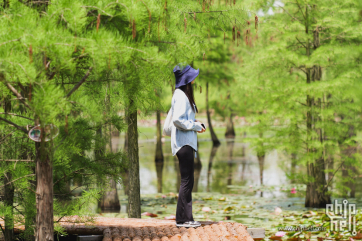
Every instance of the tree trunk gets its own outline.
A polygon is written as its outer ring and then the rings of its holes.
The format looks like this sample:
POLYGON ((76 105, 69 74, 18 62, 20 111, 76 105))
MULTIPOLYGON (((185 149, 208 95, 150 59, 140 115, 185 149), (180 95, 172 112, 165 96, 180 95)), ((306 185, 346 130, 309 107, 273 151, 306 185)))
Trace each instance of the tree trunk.
POLYGON ((216 135, 213 129, 209 108, 208 99, 208 81, 206 84, 206 107, 207 113, 208 127, 210 131, 211 137, 213 144, 213 146, 220 146, 220 144, 221 144, 216 135))
MULTIPOLYGON (((53 241, 54 239, 53 207, 53 173, 49 150, 50 144, 45 142, 40 143, 35 143, 36 153, 36 177, 37 181, 36 196, 36 206, 37 210, 36 219, 36 228, 35 241, 53 241)), ((42 134, 44 131, 42 128, 42 134)))
MULTIPOLYGON (((331 203, 330 195, 327 193, 328 189, 325 176, 325 164, 324 155, 319 152, 320 156, 315 158, 314 156, 318 155, 317 150, 308 146, 307 149, 307 153, 312 153, 312 157, 315 161, 310 161, 307 166, 307 172, 310 179, 307 185, 306 198, 305 203, 305 207, 311 207, 320 208, 325 207, 326 204, 331 203)), ((307 129, 308 137, 307 144, 312 140, 311 135, 313 131, 317 132, 318 136, 318 140, 323 146, 323 131, 321 128, 317 129, 313 129, 313 126, 315 126, 317 121, 320 121, 316 112, 312 110, 313 106, 317 105, 321 109, 321 103, 320 99, 315 102, 314 98, 307 95, 307 105, 309 109, 307 113, 307 129)), ((320 80, 321 75, 319 66, 316 66, 311 69, 307 69, 307 84, 311 84, 311 81, 320 80)))
POLYGON ((162 148, 162 142, 161 137, 162 139, 161 130, 161 115, 159 110, 158 109, 156 113, 157 117, 157 140, 156 149, 155 162, 158 163, 162 162, 163 164, 164 158, 162 148))
POLYGON ((109 178, 108 178, 110 186, 110 191, 108 191, 104 193, 100 203, 100 207, 102 211, 102 212, 113 211, 119 211, 120 209, 120 203, 117 190, 116 183, 113 179, 109 178))
POLYGON ((292 177, 291 181, 292 185, 293 183, 297 183, 296 176, 295 176, 297 172, 296 169, 297 159, 297 155, 296 153, 292 153, 291 156, 291 179, 292 177))
MULTIPOLYGON (((345 198, 349 197, 354 198, 355 196, 355 184, 357 176, 357 172, 356 168, 354 165, 355 161, 356 163, 355 156, 356 152, 357 154, 357 144, 354 140, 353 142, 354 144, 350 145, 346 145, 342 144, 348 139, 350 139, 356 136, 356 135, 353 124, 349 126, 348 134, 348 138, 346 137, 344 140, 340 141, 340 148, 342 156, 343 163, 342 166, 342 179, 343 187, 344 189, 343 194, 345 198), (349 191, 349 195, 346 193, 348 193, 347 189, 351 189, 349 191)), ((342 117, 342 121, 344 119, 343 115, 342 117)))
MULTIPOLYGON (((129 180, 129 166, 127 163, 127 165, 124 170, 125 171, 121 174, 122 176, 122 181, 124 190, 124 194, 128 196, 129 192, 129 184, 128 186, 129 180)), ((128 136, 127 129, 125 133, 124 148, 124 152, 128 153, 128 136)), ((125 112, 125 122, 128 126, 128 112, 126 107, 125 112)))
POLYGON ((129 115, 128 131, 128 150, 129 172, 129 185, 128 206, 128 218, 141 218, 140 186, 139 165, 138 137, 137 122, 137 109, 134 101, 131 95, 130 99, 130 103, 128 111, 129 115))
POLYGON ((232 118, 233 114, 231 112, 230 115, 227 121, 227 128, 225 133, 225 137, 228 138, 235 138, 235 132, 233 123, 232 118))
MULTIPOLYGON (((308 146, 313 141, 312 132, 316 132, 318 137, 317 141, 319 141, 323 147, 323 128, 315 129, 315 127, 317 122, 323 120, 318 119, 319 114, 315 112, 322 108, 320 98, 316 102, 313 97, 308 94, 307 97, 307 105, 308 109, 307 114, 307 152, 312 160, 308 162, 307 167, 308 179, 305 203, 305 207, 309 207, 322 208, 331 202, 330 194, 328 194, 328 188, 325 175, 325 162, 323 152, 317 152, 316 148, 308 146), (317 106, 316 109, 312 107, 317 106)), ((322 73, 320 66, 314 66, 311 68, 306 68, 306 74, 307 84, 311 84, 313 82, 321 80, 322 73)), ((306 53, 309 58, 311 44, 313 44, 315 50, 320 46, 318 27, 313 33, 313 43, 310 43, 309 39, 307 40, 306 47, 306 53)), ((308 21, 306 21, 306 34, 308 34, 308 21)), ((306 8, 306 16, 308 16, 308 8, 306 8)))
POLYGON ((352 166, 351 169, 353 175, 352 177, 352 181, 350 181, 350 190, 351 188, 350 194, 350 198, 355 198, 356 188, 356 183, 358 175, 357 170, 355 166, 352 166))
MULTIPOLYGON (((126 130, 125 134, 124 149, 125 152, 129 151, 128 150, 128 135, 126 130)), ((126 108, 125 113, 125 122, 128 126, 128 112, 126 108)))

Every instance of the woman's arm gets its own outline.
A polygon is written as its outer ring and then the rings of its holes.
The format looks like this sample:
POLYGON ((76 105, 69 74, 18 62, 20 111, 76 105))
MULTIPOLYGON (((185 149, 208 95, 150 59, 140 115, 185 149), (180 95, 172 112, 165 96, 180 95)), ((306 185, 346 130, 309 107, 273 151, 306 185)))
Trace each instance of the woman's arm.
POLYGON ((187 103, 188 99, 184 98, 180 95, 176 96, 173 109, 174 110, 172 119, 173 123, 178 129, 185 130, 202 131, 203 127, 202 127, 200 122, 194 122, 194 120, 187 120, 186 115, 187 103))

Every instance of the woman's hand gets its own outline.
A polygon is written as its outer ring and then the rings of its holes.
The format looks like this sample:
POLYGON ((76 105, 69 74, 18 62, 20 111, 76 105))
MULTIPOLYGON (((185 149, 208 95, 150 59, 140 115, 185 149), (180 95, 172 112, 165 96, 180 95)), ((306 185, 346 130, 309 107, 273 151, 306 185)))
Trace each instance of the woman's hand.
MULTIPOLYGON (((197 131, 198 133, 202 133, 206 131, 205 128, 201 128, 203 129, 201 131, 197 131)), ((199 120, 198 122, 195 118, 195 122, 197 122, 201 123, 199 120)))
POLYGON ((201 131, 197 131, 198 133, 202 133, 206 131, 203 127, 201 131))

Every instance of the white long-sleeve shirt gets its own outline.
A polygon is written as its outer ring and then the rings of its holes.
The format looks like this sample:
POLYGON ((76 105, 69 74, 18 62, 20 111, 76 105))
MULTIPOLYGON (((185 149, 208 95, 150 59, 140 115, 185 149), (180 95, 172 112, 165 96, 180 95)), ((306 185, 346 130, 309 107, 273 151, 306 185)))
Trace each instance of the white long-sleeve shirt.
MULTIPOLYGON (((195 113, 191 107, 189 100, 184 92, 180 89, 176 89, 172 98, 172 102, 171 104, 173 113, 172 120, 174 125, 171 130, 171 147, 173 157, 180 150, 182 146, 187 145, 191 146, 197 152, 197 131, 201 131, 203 127, 202 127, 200 122, 195 122, 195 113)), ((196 152, 195 155, 196 158, 196 152)))

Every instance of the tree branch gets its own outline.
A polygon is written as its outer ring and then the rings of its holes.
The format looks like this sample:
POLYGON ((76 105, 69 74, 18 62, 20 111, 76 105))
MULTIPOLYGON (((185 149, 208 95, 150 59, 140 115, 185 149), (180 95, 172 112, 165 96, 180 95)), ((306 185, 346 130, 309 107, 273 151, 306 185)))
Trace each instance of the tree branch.
POLYGON ((307 106, 307 105, 298 101, 295 101, 298 103, 302 105, 307 106))
POLYGON ((1 161, 10 162, 34 162, 34 160, 21 160, 10 159, 6 160, 0 160, 1 163, 1 161))
POLYGON ((277 6, 280 7, 292 18, 298 21, 302 24, 305 24, 303 22, 295 17, 292 16, 286 9, 279 5, 277 6))
POLYGON ((25 102, 23 97, 22 96, 10 83, 6 82, 5 81, 5 85, 9 88, 8 89, 12 91, 15 96, 28 108, 31 109, 31 107, 25 102))
POLYGON ((12 40, 5 42, 1 43, 0 46, 11 42, 15 42, 20 40, 20 38, 12 40))
POLYGON ((81 168, 67 175, 65 175, 61 178, 56 181, 53 185, 53 186, 66 177, 74 173, 76 173, 76 172, 81 170, 85 168, 81 168))
POLYGON ((16 181, 23 178, 31 176, 35 176, 37 174, 31 174, 24 176, 16 179, 12 181, 5 184, 6 185, 0 186, 0 188, 1 188, 16 181))
MULTIPOLYGON (((223 13, 221 12, 226 12, 238 10, 244 11, 246 10, 240 9, 232 9, 230 10, 224 10, 212 11, 198 12, 182 12, 185 13, 191 14, 198 13, 208 13, 219 12, 223 13)), ((251 11, 247 11, 245 12, 249 12, 251 11)))
POLYGON ((307 47, 296 37, 297 41, 305 48, 307 47))
POLYGON ((90 74, 91 70, 92 72, 93 67, 90 67, 86 74, 85 75, 73 88, 66 96, 67 98, 71 96, 86 80, 90 74))
POLYGON ((34 121, 33 120, 33 119, 23 116, 12 113, 8 113, 4 112, 6 113, 0 113, 0 114, 4 114, 9 115, 20 117, 30 120, 34 121))
POLYGON ((26 134, 28 134, 28 131, 24 128, 6 119, 0 117, 0 121, 1 120, 8 123, 9 124, 13 126, 19 130, 25 133, 26 134))
POLYGON ((296 2, 298 6, 298 7, 302 13, 304 19, 306 20, 306 17, 303 12, 298 1, 299 0, 296 0, 296 2))
POLYGON ((326 189, 330 184, 330 183, 333 179, 337 171, 341 168, 344 163, 344 162, 343 160, 341 164, 333 174, 331 178, 332 179, 329 179, 327 184, 326 185, 323 189, 323 193, 326 189))

